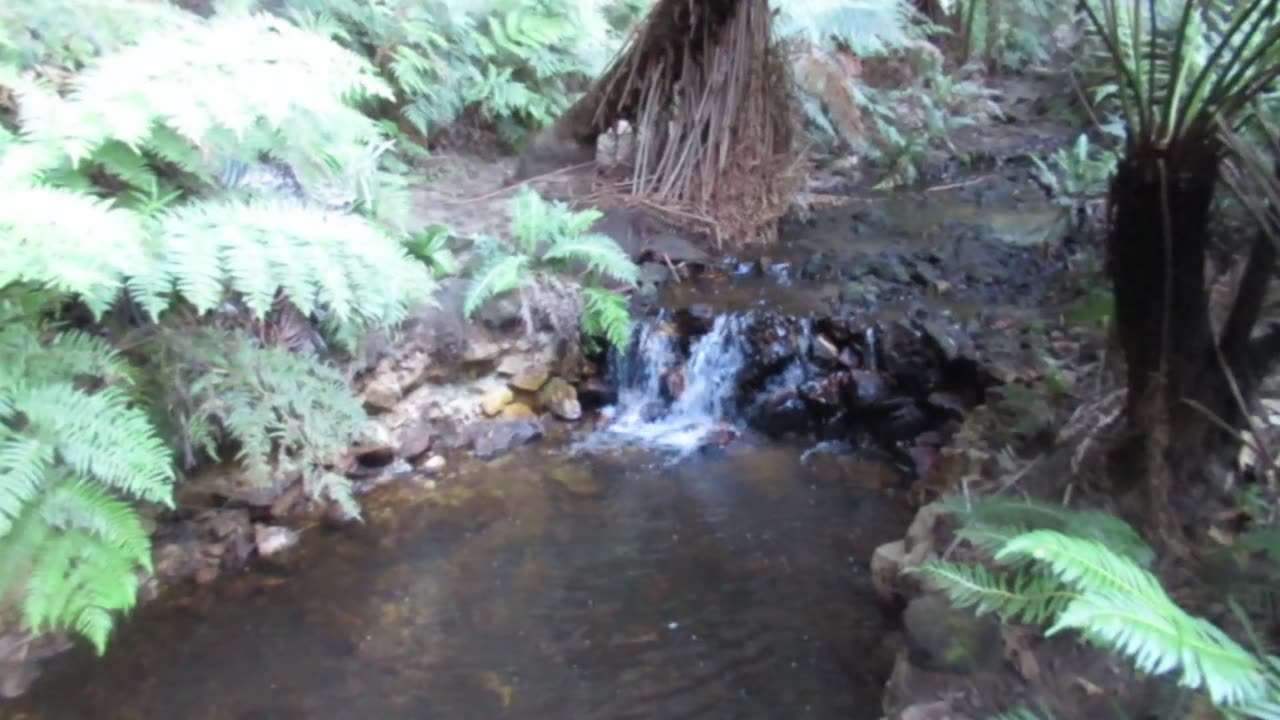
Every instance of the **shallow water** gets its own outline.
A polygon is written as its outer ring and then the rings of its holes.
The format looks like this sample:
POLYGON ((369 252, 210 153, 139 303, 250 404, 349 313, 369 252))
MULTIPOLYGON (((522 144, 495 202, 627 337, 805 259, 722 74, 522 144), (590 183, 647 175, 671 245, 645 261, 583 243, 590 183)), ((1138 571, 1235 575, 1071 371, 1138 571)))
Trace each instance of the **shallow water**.
POLYGON ((339 530, 311 529, 288 567, 266 567, 201 588, 178 589, 138 611, 117 633, 103 661, 81 652, 52 661, 30 693, 4 715, 21 719, 155 718, 192 720, 330 718, 853 718, 877 716, 884 660, 874 656, 885 623, 872 598, 865 564, 874 545, 901 535, 906 516, 877 489, 893 482, 886 468, 850 457, 814 455, 801 462, 801 448, 745 442, 671 462, 671 456, 636 449, 576 457, 536 447, 488 464, 464 466, 432 492, 408 483, 374 498, 363 526, 339 530))

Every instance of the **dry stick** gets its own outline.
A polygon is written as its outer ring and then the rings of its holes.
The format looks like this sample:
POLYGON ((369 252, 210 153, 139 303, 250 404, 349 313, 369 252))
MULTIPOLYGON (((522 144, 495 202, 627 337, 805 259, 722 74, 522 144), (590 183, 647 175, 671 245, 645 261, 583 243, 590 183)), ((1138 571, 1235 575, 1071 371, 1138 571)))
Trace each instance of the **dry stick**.
POLYGON ((995 177, 994 173, 965 180, 926 188, 923 192, 927 193, 943 191, 967 186, 979 183, 995 177))
POLYGON ((468 204, 487 200, 538 180, 545 179, 560 174, 582 169, 597 164, 593 160, 540 174, 526 179, 492 192, 467 198, 444 198, 440 201, 445 204, 454 205, 468 204))

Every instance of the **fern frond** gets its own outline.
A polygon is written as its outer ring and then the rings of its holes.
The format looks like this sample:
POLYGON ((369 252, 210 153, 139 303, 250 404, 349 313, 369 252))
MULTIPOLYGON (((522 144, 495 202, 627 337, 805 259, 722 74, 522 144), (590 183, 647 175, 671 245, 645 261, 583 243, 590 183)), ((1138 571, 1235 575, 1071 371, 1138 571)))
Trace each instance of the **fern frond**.
POLYGON ((506 254, 492 259, 479 269, 472 279, 467 291, 463 308, 465 316, 470 317, 486 302, 492 298, 520 287, 527 283, 529 279, 527 275, 531 261, 528 255, 521 254, 506 254))
POLYGON ((547 262, 570 263, 578 262, 585 263, 589 272, 634 286, 638 280, 638 268, 631 258, 612 237, 601 234, 586 234, 558 238, 541 259, 547 262))
POLYGON ((632 332, 631 317, 626 297, 618 293, 591 287, 582 288, 583 303, 582 324, 584 333, 590 336, 602 335, 613 346, 621 352, 626 350, 629 344, 632 332))
POLYGON ((165 279, 149 286, 174 288, 202 313, 215 307, 229 290, 241 294, 256 317, 264 315, 280 290, 306 315, 324 308, 339 325, 391 325, 401 320, 414 303, 427 300, 435 284, 428 270, 408 254, 401 241, 360 216, 325 211, 282 200, 212 202, 187 205, 170 210, 159 220, 156 241, 163 266, 157 270, 165 279))
POLYGON ((956 497, 943 500, 942 506, 957 514, 968 532, 978 534, 988 531, 996 532, 992 542, 998 542, 999 536, 1008 535, 1008 528, 1017 529, 1019 534, 1028 530, 1045 529, 1054 530, 1070 536, 1096 539, 1111 548, 1132 557, 1143 565, 1147 565, 1154 559, 1154 552, 1133 528, 1118 517, 1105 512, 1075 510, 1049 502, 1000 497, 992 497, 970 500, 956 497))
POLYGON ((1181 686, 1205 690, 1216 705, 1231 705, 1256 700, 1267 691, 1267 680, 1258 659, 1205 620, 1188 615, 1170 599, 1156 578, 1129 558, 1109 550, 1107 546, 1095 540, 1069 537, 1054 531, 1040 530, 1015 538, 997 556, 997 561, 1017 557, 1034 558, 1059 580, 1079 592, 1048 631, 1050 635, 1069 628, 1081 631, 1088 639, 1128 656, 1139 670, 1155 675, 1178 670, 1181 686))
POLYGON ((984 566, 933 560, 909 571, 923 575, 946 593, 957 608, 974 608, 978 615, 994 612, 1006 620, 1040 624, 1056 617, 1075 596, 1066 586, 1052 578, 1025 570, 1008 573, 996 574, 984 566))
POLYGON ((78 296, 98 316, 118 297, 126 273, 145 262, 147 236, 137 217, 128 212, 112 208, 110 203, 83 194, 47 187, 23 188, 0 188, 0 258, 0 288, 17 283, 30 283, 78 296))

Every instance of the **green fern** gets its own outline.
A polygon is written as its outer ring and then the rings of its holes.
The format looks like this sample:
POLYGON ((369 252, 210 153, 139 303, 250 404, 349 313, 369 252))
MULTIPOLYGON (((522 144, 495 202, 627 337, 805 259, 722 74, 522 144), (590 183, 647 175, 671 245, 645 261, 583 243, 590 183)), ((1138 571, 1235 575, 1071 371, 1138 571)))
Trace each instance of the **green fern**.
POLYGON ((1048 635, 1074 629, 1092 642, 1129 658, 1141 672, 1156 675, 1176 674, 1180 686, 1205 692, 1214 704, 1226 710, 1263 707, 1280 699, 1279 675, 1272 670, 1275 658, 1261 658, 1241 646, 1211 623, 1186 613, 1168 596, 1158 579, 1143 567, 1139 558, 1149 561, 1148 551, 1126 524, 1098 513, 1075 513, 1052 506, 1005 500, 975 502, 965 517, 967 537, 979 537, 979 546, 991 549, 996 568, 932 560, 913 570, 932 580, 959 607, 975 607, 979 613, 993 611, 1010 620, 1050 624, 1048 635), (1045 529, 1011 532, 1010 528, 1035 525, 1054 525, 1069 530, 1045 529))
POLYGON ((171 31, 195 20, 194 16, 169 3, 150 0, 27 0, 0 5, 0 41, 0 62, 9 61, 21 67, 50 66, 74 69, 102 54, 114 51, 137 39, 141 33, 161 28, 171 31))
POLYGON ((27 578, 23 610, 25 623, 35 630, 69 628, 84 634, 102 653, 111 625, 111 613, 132 607, 137 585, 135 569, 150 569, 150 544, 146 533, 125 498, 170 504, 174 475, 171 456, 143 410, 133 406, 118 384, 129 379, 123 362, 101 340, 77 333, 63 333, 46 342, 32 325, 12 321, 0 330, 0 588, 19 576, 27 578), (77 382, 87 377, 110 383, 93 393, 81 388, 77 382))
POLYGON ((313 357, 277 347, 261 347, 243 333, 205 328, 168 330, 157 336, 147 374, 158 379, 152 395, 159 398, 188 465, 194 462, 197 447, 216 461, 224 444, 235 443, 237 457, 251 480, 266 488, 274 483, 276 470, 298 469, 310 496, 334 501, 355 517, 360 511, 351 495, 349 482, 332 471, 332 451, 350 446, 367 418, 341 373, 313 357))
MULTIPOLYGON (((0 593, 22 583, 24 620, 32 629, 67 628, 81 632, 102 652, 116 612, 132 607, 140 571, 150 568, 149 540, 131 504, 141 501, 171 505, 173 456, 128 382, 133 368, 107 344, 122 330, 114 321, 96 326, 101 336, 47 329, 36 320, 69 301, 80 301, 99 319, 127 296, 129 341, 155 339, 158 322, 174 328, 176 317, 243 326, 288 302, 349 339, 366 326, 396 323, 412 303, 430 297, 431 273, 410 256, 394 221, 394 195, 404 184, 387 183, 382 163, 387 146, 379 125, 362 114, 354 103, 391 94, 367 62, 318 37, 269 16, 223 15, 209 21, 191 19, 176 30, 143 33, 55 87, 30 75, 11 80, 18 102, 19 132, 0 134, 0 384, 0 593), (211 178, 220 156, 254 160, 263 153, 286 160, 308 177, 335 185, 339 196, 362 213, 337 212, 296 201, 234 197, 220 191, 211 178)), ((163 373, 148 372, 150 395, 187 442, 215 452, 227 440, 237 443, 241 460, 260 478, 272 467, 301 469, 308 491, 357 511, 345 480, 332 469, 324 453, 345 446, 364 417, 338 372, 309 357, 256 347, 240 334, 213 330, 187 331, 200 350, 163 373)))
POLYGON ((582 317, 583 332, 589 337, 602 337, 615 348, 624 349, 630 342, 632 327, 627 297, 619 293, 592 287, 582 289, 583 300, 582 317))
POLYGON ((589 337, 603 335, 613 346, 624 347, 629 337, 630 318, 624 296, 599 288, 600 281, 611 281, 633 287, 638 280, 638 268, 622 248, 610 237, 588 231, 602 215, 596 210, 572 211, 563 203, 549 203, 526 187, 512 200, 511 243, 505 243, 491 237, 481 238, 477 245, 478 263, 464 300, 464 313, 470 317, 491 298, 526 287, 545 276, 570 273, 579 275, 586 284, 582 291, 583 307, 581 319, 583 330, 589 337))

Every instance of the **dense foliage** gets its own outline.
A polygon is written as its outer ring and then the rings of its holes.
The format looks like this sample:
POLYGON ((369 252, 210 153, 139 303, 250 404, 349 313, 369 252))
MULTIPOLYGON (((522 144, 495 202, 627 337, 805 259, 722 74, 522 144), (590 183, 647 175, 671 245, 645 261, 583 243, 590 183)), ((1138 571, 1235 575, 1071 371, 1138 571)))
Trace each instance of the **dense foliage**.
POLYGON ((397 231, 395 193, 375 161, 383 133, 354 103, 391 94, 366 62, 324 39, 271 16, 230 14, 207 20, 175 14, 163 29, 139 35, 55 82, 10 67, 18 130, 0 144, 0 305, 4 318, 0 383, 0 588, 22 582, 24 620, 33 629, 72 628, 103 650, 115 611, 132 605, 140 571, 150 567, 149 541, 130 501, 169 504, 175 475, 171 453, 153 418, 176 417, 175 445, 217 451, 220 439, 232 440, 249 467, 264 476, 266 465, 298 464, 313 495, 351 505, 345 481, 326 471, 317 454, 344 446, 364 417, 339 374, 325 367, 317 354, 288 353, 278 335, 261 331, 283 315, 316 319, 332 341, 349 341, 365 328, 395 323, 433 287, 427 266, 409 256, 397 231), (304 186, 338 203, 286 196, 254 197, 222 190, 215 180, 219 157, 253 160, 267 154, 296 166, 304 186))

